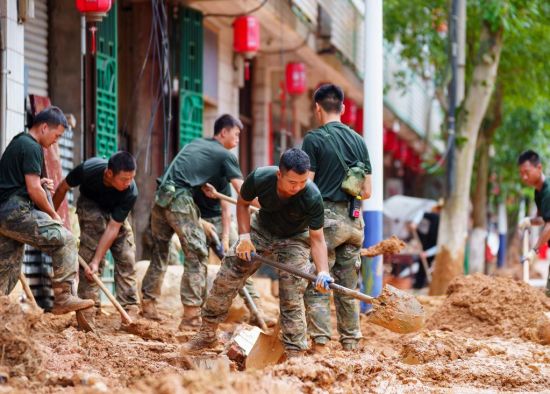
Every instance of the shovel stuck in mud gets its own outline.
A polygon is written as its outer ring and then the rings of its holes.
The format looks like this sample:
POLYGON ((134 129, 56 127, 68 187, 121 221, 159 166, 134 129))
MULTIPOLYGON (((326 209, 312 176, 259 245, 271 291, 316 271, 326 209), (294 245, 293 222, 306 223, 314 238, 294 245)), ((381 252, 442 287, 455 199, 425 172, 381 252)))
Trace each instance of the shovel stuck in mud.
MULTIPOLYGON (((372 305, 373 309, 369 315, 369 319, 372 323, 386 328, 397 333, 409 333, 417 331, 423 327, 425 318, 425 314, 422 306, 415 297, 390 285, 385 286, 380 296, 375 298, 362 293, 331 282, 330 288, 334 291, 347 295, 372 305)), ((315 275, 300 271, 294 268, 262 257, 254 253, 253 259, 310 281, 315 281, 315 275)))

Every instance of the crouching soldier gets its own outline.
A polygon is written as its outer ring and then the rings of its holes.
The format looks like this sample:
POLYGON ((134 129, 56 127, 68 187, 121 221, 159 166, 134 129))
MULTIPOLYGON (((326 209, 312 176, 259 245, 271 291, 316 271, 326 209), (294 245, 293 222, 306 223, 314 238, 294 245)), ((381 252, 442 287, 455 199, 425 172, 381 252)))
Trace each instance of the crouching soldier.
POLYGON ((15 136, 6 149, 0 160, 0 293, 6 295, 10 293, 16 284, 20 273, 24 250, 24 244, 30 245, 51 256, 53 268, 52 286, 54 293, 54 303, 52 313, 61 314, 93 307, 93 301, 89 299, 80 299, 72 294, 72 286, 76 276, 77 252, 76 239, 63 225, 61 219, 49 202, 43 186, 53 190, 53 182, 43 177, 44 159, 43 150, 57 141, 67 127, 67 121, 62 111, 56 107, 49 107, 35 116, 33 124, 28 133, 23 132, 15 136))
MULTIPOLYGON (((79 268, 78 296, 94 299, 96 307, 100 307, 99 288, 92 279, 92 273, 102 273, 105 263, 105 255, 110 249, 114 259, 114 277, 117 299, 131 316, 136 317, 139 312, 135 268, 135 245, 133 232, 128 219, 129 214, 134 205, 138 195, 138 190, 134 180, 136 172, 136 161, 129 152, 120 151, 111 156, 108 161, 100 158, 91 158, 74 168, 59 185, 53 198, 55 207, 59 206, 70 188, 80 186, 80 195, 77 202, 77 212, 81 232, 79 254, 89 265, 89 271, 79 268)), ((93 323, 96 308, 85 312, 88 322, 93 323)))

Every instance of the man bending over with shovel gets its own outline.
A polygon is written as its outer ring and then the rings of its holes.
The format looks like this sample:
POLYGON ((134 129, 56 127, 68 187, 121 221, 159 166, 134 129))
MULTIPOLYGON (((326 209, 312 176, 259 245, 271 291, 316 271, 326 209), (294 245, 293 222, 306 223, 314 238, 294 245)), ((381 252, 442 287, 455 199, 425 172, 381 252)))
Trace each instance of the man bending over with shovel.
MULTIPOLYGON (((282 155, 279 167, 261 167, 252 172, 243 183, 237 205, 237 217, 239 232, 239 240, 235 248, 226 255, 209 294, 202 309, 202 325, 200 331, 182 348, 185 353, 215 346, 217 342, 216 332, 219 323, 225 320, 232 301, 244 283, 262 264, 253 257, 257 253, 265 257, 271 255, 273 259, 308 273, 312 269, 309 258, 311 252, 318 274, 316 280, 316 288, 321 291, 327 291, 333 280, 328 273, 328 256, 323 231, 324 211, 322 197, 314 183, 308 180, 310 161, 306 153, 299 149, 290 149, 282 155), (257 196, 261 206, 260 211, 251 218, 249 207, 257 196)), ((284 272, 280 272, 280 317, 282 332, 282 340, 288 358, 300 355, 307 349, 306 326, 303 296, 307 284, 305 280, 284 272)))
MULTIPOLYGON (((100 158, 91 158, 74 168, 58 186, 52 200, 57 210, 70 188, 80 186, 80 195, 77 202, 77 212, 81 232, 79 254, 89 265, 89 272, 80 267, 78 291, 79 296, 93 299, 97 308, 100 308, 99 287, 93 280, 92 274, 101 273, 105 265, 105 255, 110 249, 114 259, 116 295, 118 301, 131 317, 136 317, 139 312, 135 268, 135 245, 133 232, 128 217, 138 196, 138 190, 134 179, 136 172, 136 162, 131 154, 122 150, 114 154, 107 160, 100 158)), ((93 324, 97 310, 93 308, 83 312, 88 323, 93 324)))
POLYGON ((44 160, 43 147, 47 148, 56 142, 67 127, 67 121, 62 111, 56 107, 49 107, 36 115, 28 133, 23 132, 15 136, 9 144, 0 160, 0 294, 8 295, 17 283, 21 269, 25 244, 31 245, 52 257, 54 302, 52 313, 61 314, 93 307, 93 300, 81 299, 72 294, 72 285, 76 275, 77 248, 76 240, 70 232, 64 228, 61 219, 50 204, 42 185, 53 189, 53 182, 43 177, 44 160))

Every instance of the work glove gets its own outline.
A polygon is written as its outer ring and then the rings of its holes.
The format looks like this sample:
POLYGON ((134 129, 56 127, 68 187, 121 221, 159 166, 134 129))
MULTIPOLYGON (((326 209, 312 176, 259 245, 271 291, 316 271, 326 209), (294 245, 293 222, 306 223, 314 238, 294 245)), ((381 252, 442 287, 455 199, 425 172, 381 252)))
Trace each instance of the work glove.
POLYGON ((524 231, 526 229, 531 227, 531 220, 529 217, 525 217, 518 223, 518 227, 520 231, 524 231))
POLYGON ((522 262, 529 262, 527 263, 532 264, 536 261, 538 254, 537 250, 533 249, 532 248, 522 260, 522 262))
POLYGON ((250 238, 243 238, 241 234, 241 237, 236 247, 236 253, 239 258, 243 260, 250 261, 251 261, 252 254, 256 252, 256 250, 250 238))
POLYGON ((322 293, 326 293, 331 291, 329 285, 334 282, 334 280, 330 275, 328 272, 322 271, 317 274, 317 276, 315 282, 315 286, 316 290, 322 293))

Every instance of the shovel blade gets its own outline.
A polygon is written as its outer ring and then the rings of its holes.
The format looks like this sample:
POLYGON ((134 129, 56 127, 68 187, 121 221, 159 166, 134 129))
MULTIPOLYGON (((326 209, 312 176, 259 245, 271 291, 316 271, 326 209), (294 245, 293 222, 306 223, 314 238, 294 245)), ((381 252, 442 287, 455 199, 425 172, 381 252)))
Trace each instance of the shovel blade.
POLYGON ((93 328, 87 320, 81 310, 75 312, 76 314, 76 319, 78 324, 78 328, 86 332, 94 332, 93 328))
POLYGON ((373 311, 369 316, 369 321, 374 324, 381 326, 394 332, 404 334, 418 331, 424 326, 425 320, 425 313, 423 308, 419 301, 412 295, 396 288, 390 285, 386 285, 383 290, 381 295, 374 300, 373 304, 373 311))
POLYGON ((256 341, 246 360, 246 370, 263 369, 268 366, 277 364, 281 359, 284 353, 284 348, 279 338, 279 327, 275 327, 272 333, 268 334, 261 332, 256 341))

